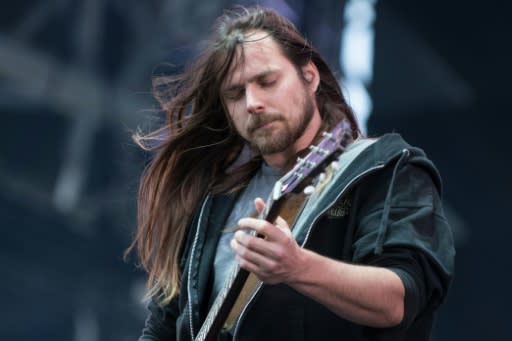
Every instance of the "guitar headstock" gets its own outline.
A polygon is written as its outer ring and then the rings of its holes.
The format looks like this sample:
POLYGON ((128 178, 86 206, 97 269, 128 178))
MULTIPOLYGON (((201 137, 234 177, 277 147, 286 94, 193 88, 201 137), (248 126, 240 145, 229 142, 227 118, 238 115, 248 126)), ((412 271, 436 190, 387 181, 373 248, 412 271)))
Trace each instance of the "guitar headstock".
POLYGON ((310 152, 303 158, 299 158, 293 168, 277 182, 272 195, 273 199, 276 200, 288 193, 296 191, 307 177, 313 176, 321 172, 329 163, 333 158, 343 152, 352 140, 352 136, 351 127, 348 121, 345 119, 340 122, 329 132, 324 132, 322 140, 316 145, 310 147, 310 152))

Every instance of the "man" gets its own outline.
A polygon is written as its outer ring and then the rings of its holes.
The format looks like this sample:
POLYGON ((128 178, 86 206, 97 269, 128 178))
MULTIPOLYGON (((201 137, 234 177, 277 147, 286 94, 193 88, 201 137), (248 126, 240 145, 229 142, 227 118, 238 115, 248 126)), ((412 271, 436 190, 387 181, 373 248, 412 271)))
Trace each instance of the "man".
POLYGON ((135 136, 142 146, 155 151, 155 157, 144 173, 139 194, 139 222, 135 242, 143 265, 148 272, 149 315, 140 340, 190 340, 196 338, 208 312, 235 264, 252 273, 261 281, 242 304, 235 321, 223 333, 223 338, 239 340, 428 340, 435 312, 445 298, 452 276, 454 252, 450 229, 443 214, 440 198, 441 182, 438 172, 421 150, 410 146, 394 133, 374 140, 361 138, 353 114, 345 101, 335 78, 320 56, 286 19, 267 9, 253 8, 221 17, 208 47, 195 64, 183 74, 159 84, 157 95, 167 113, 167 125, 147 136, 135 136), (251 210, 261 212, 274 183, 295 165, 298 155, 306 155, 308 146, 320 139, 321 132, 332 129, 342 119, 350 123, 350 136, 355 140, 340 157, 338 166, 331 168, 332 176, 305 201, 292 220, 280 217, 271 222, 251 216, 251 210), (235 225, 236 233, 225 233, 235 225), (246 232, 257 231, 258 237, 246 232))

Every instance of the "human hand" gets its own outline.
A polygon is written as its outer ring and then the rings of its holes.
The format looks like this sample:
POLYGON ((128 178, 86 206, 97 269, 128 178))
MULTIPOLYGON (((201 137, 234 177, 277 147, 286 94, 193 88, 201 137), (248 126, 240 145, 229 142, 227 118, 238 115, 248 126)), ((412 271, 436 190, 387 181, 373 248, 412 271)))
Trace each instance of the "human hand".
MULTIPOLYGON (((286 221, 279 216, 273 224, 262 219, 250 218, 241 218, 238 223, 240 227, 254 230, 260 237, 250 235, 242 231, 237 231, 234 236, 230 244, 236 255, 240 267, 253 273, 262 281, 269 284, 274 284, 292 281, 295 276, 300 270, 300 265, 303 249, 299 247, 292 235, 288 225, 286 221)), ((265 203, 261 198, 257 198, 254 202, 259 213, 264 209, 265 203)))

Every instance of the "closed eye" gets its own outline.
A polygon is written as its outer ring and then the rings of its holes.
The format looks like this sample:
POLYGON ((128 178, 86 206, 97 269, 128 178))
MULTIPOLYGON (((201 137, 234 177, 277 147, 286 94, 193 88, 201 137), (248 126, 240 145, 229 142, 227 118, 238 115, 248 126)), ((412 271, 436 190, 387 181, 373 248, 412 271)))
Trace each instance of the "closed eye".
POLYGON ((243 97, 245 90, 243 87, 236 87, 227 90, 223 92, 223 95, 226 100, 237 100, 243 97))
POLYGON ((263 87, 269 87, 273 86, 276 82, 277 81, 264 81, 266 82, 262 82, 259 84, 263 87))
POLYGON ((273 86, 276 82, 277 80, 275 76, 269 77, 271 76, 265 76, 258 79, 258 83, 261 87, 266 88, 264 87, 269 87, 273 86))

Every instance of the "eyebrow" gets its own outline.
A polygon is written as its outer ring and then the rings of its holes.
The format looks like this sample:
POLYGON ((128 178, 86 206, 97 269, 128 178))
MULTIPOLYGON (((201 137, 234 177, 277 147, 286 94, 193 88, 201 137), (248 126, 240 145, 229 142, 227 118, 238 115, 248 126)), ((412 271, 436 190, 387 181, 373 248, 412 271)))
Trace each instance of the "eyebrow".
MULTIPOLYGON (((268 76, 269 75, 277 72, 277 70, 265 70, 251 77, 246 81, 249 83, 253 82, 256 80, 260 80, 268 76)), ((235 84, 230 85, 221 91, 225 93, 238 90, 243 87, 243 84, 239 83, 235 83, 235 84)))

